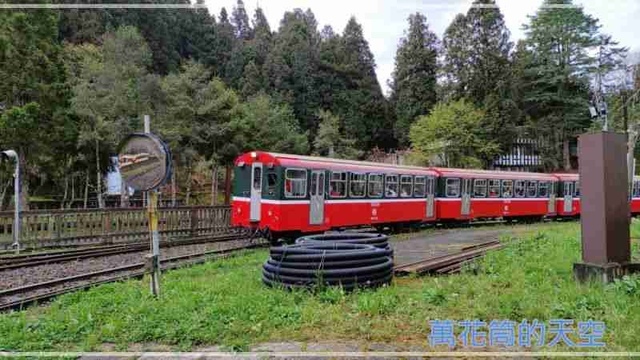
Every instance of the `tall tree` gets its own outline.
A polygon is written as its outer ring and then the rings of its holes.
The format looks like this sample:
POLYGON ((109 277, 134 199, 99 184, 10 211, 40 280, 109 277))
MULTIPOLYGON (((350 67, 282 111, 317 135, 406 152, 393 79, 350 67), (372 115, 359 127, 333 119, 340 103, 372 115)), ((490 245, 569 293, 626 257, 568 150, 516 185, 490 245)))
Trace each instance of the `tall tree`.
MULTIPOLYGON (((513 45, 509 39, 510 35, 501 12, 494 0, 475 0, 466 15, 459 14, 446 31, 444 40, 445 56, 445 68, 448 72, 447 97, 453 99, 465 98, 474 102, 476 106, 483 108, 486 116, 481 125, 488 129, 487 136, 493 140, 497 140, 504 151, 511 145, 516 124, 520 121, 520 115, 514 98, 509 57, 513 45)), ((486 166, 493 159, 484 159, 486 166)))
POLYGON ((265 89, 267 85, 264 72, 264 65, 273 45, 273 35, 271 31, 270 26, 262 9, 258 7, 255 12, 253 20, 253 36, 252 40, 244 43, 243 46, 245 48, 242 60, 240 64, 244 66, 241 77, 238 81, 237 87, 243 97, 247 98, 265 89))
POLYGON ((215 43, 213 47, 215 50, 212 54, 212 62, 214 65, 215 75, 222 76, 226 73, 228 64, 236 41, 235 34, 235 29, 231 23, 230 23, 226 9, 223 7, 220 12, 219 19, 215 27, 215 43))
POLYGON ((300 9, 296 9, 291 12, 286 12, 281 22, 279 30, 275 37, 273 47, 266 60, 264 67, 268 90, 274 93, 276 100, 286 102, 292 107, 303 131, 310 130, 310 137, 318 126, 314 115, 317 108, 320 96, 316 87, 316 72, 317 74, 319 36, 315 19, 310 10, 304 12, 300 9))
POLYGON ((340 54, 340 68, 347 81, 346 90, 338 94, 336 114, 344 119, 345 127, 348 134, 356 139, 360 148, 370 148, 377 146, 388 148, 393 137, 392 124, 388 115, 388 105, 376 76, 374 57, 363 34, 361 25, 352 16, 346 26, 341 37, 340 54))
POLYGON ((525 66, 523 81, 523 103, 531 120, 530 127, 535 136, 545 139, 547 144, 542 150, 543 160, 547 169, 570 168, 569 143, 574 136, 590 126, 588 109, 590 97, 588 72, 595 60, 590 52, 597 44, 598 20, 587 14, 579 7, 566 7, 549 9, 548 5, 572 5, 572 0, 545 0, 544 4, 547 8, 541 8, 535 15, 530 17, 530 23, 524 26, 526 37, 526 50, 529 54, 522 57, 528 62, 525 66))
POLYGON ((419 115, 427 115, 436 102, 436 85, 438 41, 436 35, 429 29, 425 15, 418 13, 409 15, 409 28, 404 38, 402 38, 396 54, 395 69, 392 75, 391 90, 392 90, 391 99, 396 115, 395 134, 400 146, 406 146, 410 144, 408 138, 410 126, 419 115))
POLYGON ((52 10, 36 9, 25 12, 15 11, 0 11, 0 89, 0 98, 6 113, 0 126, 0 145, 5 148, 15 148, 19 154, 23 183, 21 194, 23 202, 28 210, 29 184, 44 174, 38 169, 52 158, 56 159, 56 149, 60 148, 58 142, 62 142, 60 128, 65 125, 64 109, 68 105, 69 93, 66 85, 65 70, 62 55, 62 48, 58 41, 58 16, 52 10))
POLYGON ((254 40, 253 44, 256 54, 255 60, 258 65, 262 66, 265 62, 268 54, 272 46, 273 36, 270 25, 261 7, 256 8, 253 20, 254 40))
POLYGON ((237 38, 244 40, 250 40, 253 36, 253 30, 249 21, 249 18, 245 9, 244 2, 241 0, 237 0, 236 6, 233 8, 232 13, 231 22, 235 29, 235 34, 237 38))
POLYGON ((443 75, 445 82, 445 88, 442 97, 445 100, 460 98, 465 96, 468 86, 470 75, 469 63, 471 56, 471 49, 467 18, 462 14, 458 14, 445 31, 443 38, 443 75))

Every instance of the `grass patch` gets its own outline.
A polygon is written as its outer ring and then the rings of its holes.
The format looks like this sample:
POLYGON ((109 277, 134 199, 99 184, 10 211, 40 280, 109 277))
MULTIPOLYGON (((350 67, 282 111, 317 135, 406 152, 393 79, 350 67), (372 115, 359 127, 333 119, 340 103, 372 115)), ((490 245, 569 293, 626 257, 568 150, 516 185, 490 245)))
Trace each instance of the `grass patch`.
MULTIPOLYGON (((426 345, 432 319, 480 319, 488 322, 494 319, 508 319, 518 322, 523 319, 547 321, 558 318, 604 321, 607 326, 605 340, 608 350, 640 350, 640 277, 630 277, 609 285, 578 285, 573 281, 572 264, 580 258, 579 223, 548 224, 509 243, 505 249, 490 253, 473 268, 454 276, 396 279, 391 287, 348 294, 336 289, 329 289, 315 295, 304 291, 290 292, 266 288, 260 281, 261 266, 267 256, 267 250, 249 251, 237 257, 162 274, 162 298, 155 300, 149 294, 147 280, 103 285, 85 292, 65 295, 46 306, 0 316, 0 350, 100 350, 104 344, 113 344, 115 350, 125 350, 132 344, 162 344, 177 350, 188 350, 200 346, 221 344, 231 349, 242 350, 253 344, 266 341, 359 340, 390 343, 405 342, 426 345)), ((633 231, 640 231, 635 222, 633 231)))

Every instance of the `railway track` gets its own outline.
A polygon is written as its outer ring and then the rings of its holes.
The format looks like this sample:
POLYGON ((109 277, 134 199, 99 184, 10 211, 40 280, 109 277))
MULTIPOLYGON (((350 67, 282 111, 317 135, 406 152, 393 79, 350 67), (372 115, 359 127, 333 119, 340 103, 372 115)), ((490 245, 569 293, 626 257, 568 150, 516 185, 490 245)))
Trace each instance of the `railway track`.
MULTIPOLYGON (((61 278, 0 291, 0 311, 24 308, 26 306, 42 302, 66 293, 89 288, 97 285, 141 277, 147 272, 144 261, 114 268, 61 278)), ((229 257, 238 251, 265 246, 267 243, 253 243, 248 245, 172 257, 160 260, 161 269, 166 270, 203 263, 207 261, 229 257)))
MULTIPOLYGON (((104 256, 116 255, 142 251, 149 249, 149 243, 136 243, 132 244, 115 245, 87 248, 88 249, 66 250, 53 252, 29 254, 0 257, 0 271, 28 267, 79 260, 104 256)), ((247 236, 243 234, 224 234, 226 235, 206 236, 185 240, 177 240, 160 243, 162 248, 216 242, 221 242, 238 240, 247 236)))
POLYGON ((482 243, 462 248, 460 252, 422 260, 407 264, 398 265, 394 267, 394 273, 398 276, 413 274, 423 275, 424 274, 448 274, 457 273, 461 271, 463 265, 473 261, 482 256, 489 251, 501 249, 504 245, 497 240, 492 240, 487 242, 482 243))

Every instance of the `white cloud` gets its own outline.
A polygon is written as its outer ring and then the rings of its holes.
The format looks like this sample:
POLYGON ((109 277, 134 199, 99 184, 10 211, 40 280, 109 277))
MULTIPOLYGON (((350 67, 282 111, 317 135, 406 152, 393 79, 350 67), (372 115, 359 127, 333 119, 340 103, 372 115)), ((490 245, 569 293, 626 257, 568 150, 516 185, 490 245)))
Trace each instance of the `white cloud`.
MULTIPOLYGON (((473 0, 295 0, 245 0, 245 6, 251 18, 257 5, 262 7, 273 30, 277 29, 284 12, 296 8, 311 9, 315 15, 321 29, 323 25, 331 25, 336 32, 342 32, 350 16, 354 15, 363 28, 364 36, 368 40, 377 64, 377 75, 383 89, 388 90, 386 84, 393 70, 395 53, 399 40, 407 26, 407 18, 411 13, 420 12, 426 15, 430 27, 441 38, 446 28, 458 12, 466 12, 473 0)), ((640 50, 640 46, 635 38, 640 28, 640 0, 577 0, 576 3, 583 5, 586 12, 600 19, 603 32, 610 34, 623 46, 630 47, 635 50, 640 50)), ((506 24, 512 34, 512 40, 516 41, 524 36, 521 26, 528 21, 527 16, 536 12, 543 0, 496 0, 504 16, 506 24)), ((212 13, 218 15, 221 8, 225 6, 229 14, 237 0, 204 0, 212 13)))

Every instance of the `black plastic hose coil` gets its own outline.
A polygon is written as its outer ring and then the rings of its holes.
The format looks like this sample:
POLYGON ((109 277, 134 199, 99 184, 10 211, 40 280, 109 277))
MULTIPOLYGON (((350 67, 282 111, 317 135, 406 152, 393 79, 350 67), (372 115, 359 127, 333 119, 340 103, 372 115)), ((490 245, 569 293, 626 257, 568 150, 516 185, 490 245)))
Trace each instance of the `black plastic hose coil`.
POLYGON ((287 288, 309 288, 321 285, 332 286, 340 286, 346 290, 351 290, 357 287, 374 287, 387 284, 391 281, 393 273, 393 261, 390 250, 366 244, 357 244, 337 242, 327 242, 308 241, 289 246, 270 247, 270 257, 263 266, 263 282, 269 286, 283 286, 287 288))
POLYGON ((391 256, 393 259, 393 250, 388 241, 388 236, 383 234, 365 233, 330 233, 328 234, 310 235, 299 238, 296 240, 296 244, 310 243, 313 242, 335 242, 340 243, 363 244, 370 245, 391 251, 391 256))

